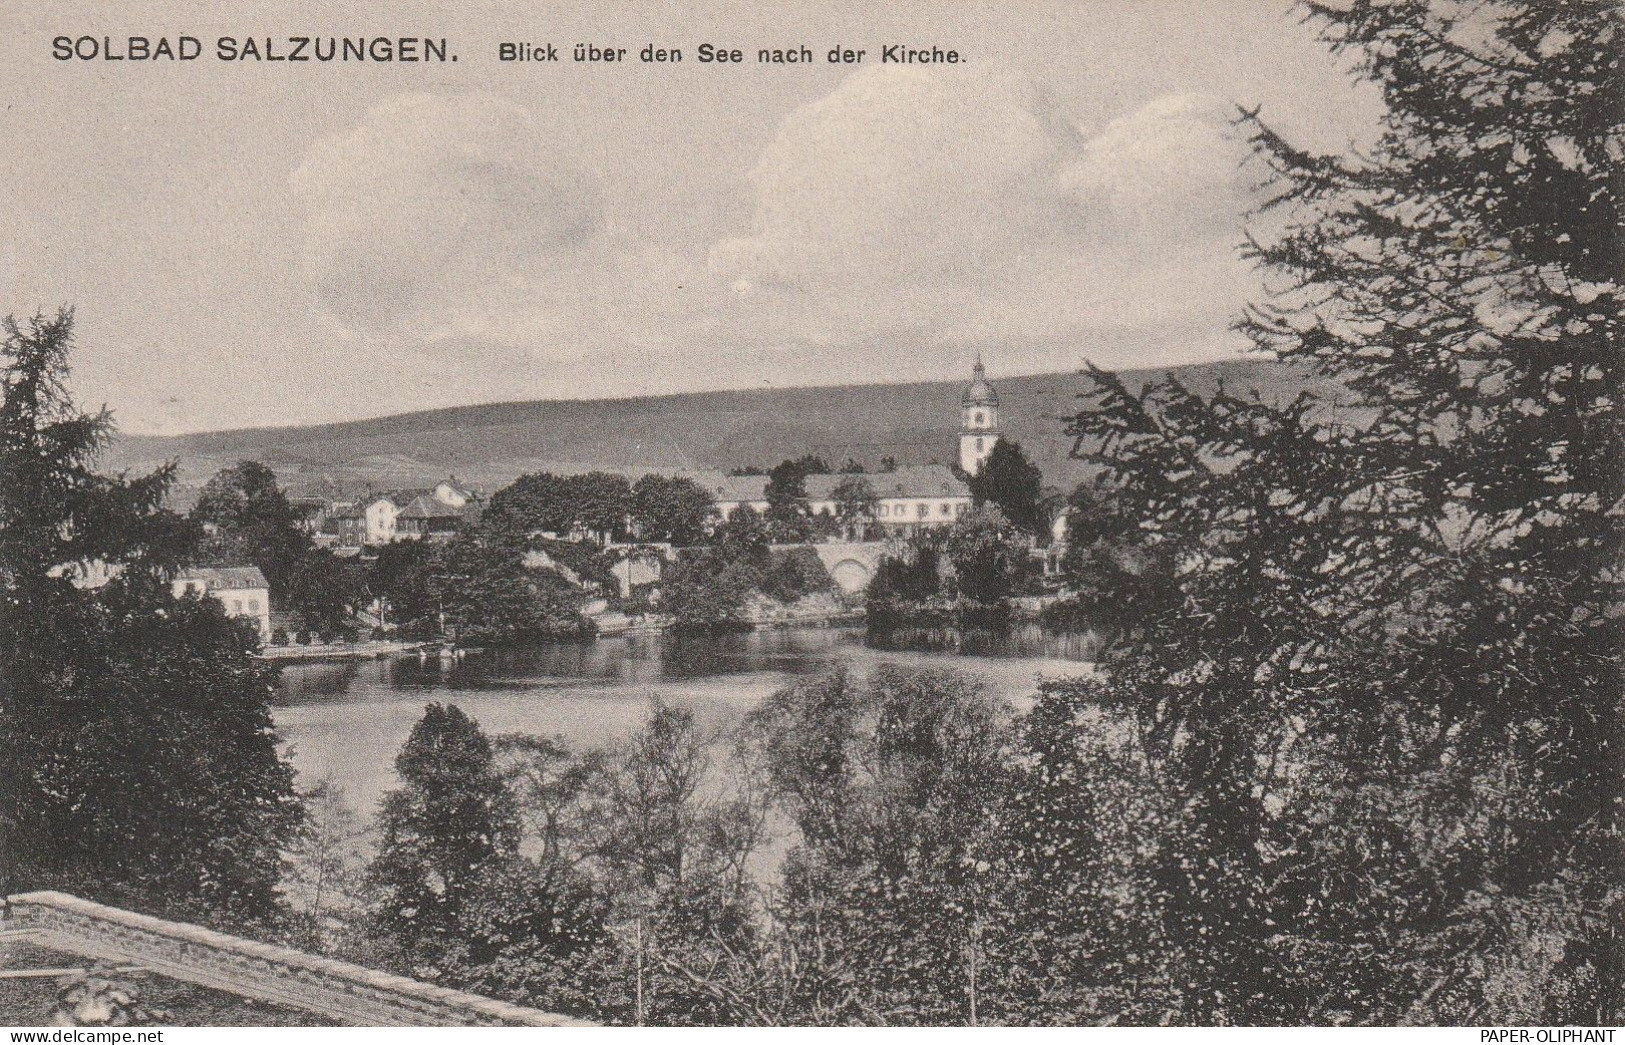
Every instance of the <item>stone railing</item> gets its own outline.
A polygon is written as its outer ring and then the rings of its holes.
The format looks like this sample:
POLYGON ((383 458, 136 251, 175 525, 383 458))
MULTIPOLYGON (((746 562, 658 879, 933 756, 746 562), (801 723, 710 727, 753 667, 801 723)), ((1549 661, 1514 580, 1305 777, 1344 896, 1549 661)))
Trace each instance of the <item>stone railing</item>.
POLYGON ((139 966, 170 978, 307 1011, 341 1025, 380 1026, 580 1026, 582 1021, 433 985, 339 961, 111 907, 56 892, 35 892, 11 896, 9 913, 0 922, 0 936, 90 958, 139 966))

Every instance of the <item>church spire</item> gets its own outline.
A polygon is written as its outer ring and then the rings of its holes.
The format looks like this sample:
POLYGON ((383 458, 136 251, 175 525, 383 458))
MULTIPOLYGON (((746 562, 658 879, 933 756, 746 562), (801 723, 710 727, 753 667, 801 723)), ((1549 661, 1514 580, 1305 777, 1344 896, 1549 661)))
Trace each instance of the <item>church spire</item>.
POLYGON ((967 387, 961 401, 967 407, 975 405, 997 407, 999 398, 990 383, 986 380, 985 371, 980 351, 977 351, 975 359, 972 381, 967 387))

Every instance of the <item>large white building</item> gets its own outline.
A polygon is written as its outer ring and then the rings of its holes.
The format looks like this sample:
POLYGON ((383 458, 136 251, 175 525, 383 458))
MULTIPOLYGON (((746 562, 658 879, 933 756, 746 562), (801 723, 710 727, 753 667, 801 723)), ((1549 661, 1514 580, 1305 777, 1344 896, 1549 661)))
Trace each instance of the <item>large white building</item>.
MULTIPOLYGON (((943 464, 901 466, 891 471, 863 474, 877 497, 875 522, 889 535, 907 535, 922 527, 947 526, 971 509, 972 499, 969 488, 960 476, 943 464)), ((999 399, 978 356, 970 382, 961 396, 959 451, 960 470, 969 475, 977 475, 1001 437, 998 415, 999 399)), ((713 496, 718 516, 725 520, 743 505, 765 513, 767 476, 727 476, 711 470, 676 472, 693 480, 713 496)), ((835 488, 848 476, 837 474, 807 475, 805 482, 809 509, 815 514, 836 514, 835 488)))
POLYGON ((178 598, 189 593, 214 599, 222 604, 228 616, 255 621, 262 641, 269 641, 271 605, 268 582, 258 567, 224 567, 220 568, 187 568, 176 574, 171 580, 173 595, 178 598))
MULTIPOLYGON (((875 521, 889 532, 906 534, 920 528, 949 525, 971 508, 971 494, 965 483, 946 466, 933 464, 917 466, 902 466, 890 471, 855 476, 868 482, 877 499, 875 521)), ((766 476, 714 476, 698 480, 714 492, 718 513, 724 520, 746 504, 760 513, 767 511, 766 476)), ((841 474, 814 474, 805 478, 808 507, 813 514, 836 515, 835 488, 849 476, 841 474)))

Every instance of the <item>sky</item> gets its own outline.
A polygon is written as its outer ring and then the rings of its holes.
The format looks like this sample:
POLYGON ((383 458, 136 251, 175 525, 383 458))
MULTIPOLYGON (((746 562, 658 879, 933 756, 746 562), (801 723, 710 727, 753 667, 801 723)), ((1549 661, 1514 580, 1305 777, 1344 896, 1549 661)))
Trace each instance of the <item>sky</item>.
POLYGON ((193 6, 103 1, 0 14, 0 83, 7 147, 0 156, 0 293, 16 315, 72 303, 78 315, 73 387, 83 406, 110 405, 123 431, 154 434, 336 420, 499 400, 632 396, 707 389, 953 378, 980 352, 991 375, 1161 365, 1226 357, 1245 349, 1228 324, 1264 287, 1237 251, 1261 173, 1230 125, 1237 105, 1259 106, 1274 126, 1308 148, 1339 151, 1372 140, 1381 106, 1281 0, 1150 0, 675 3, 373 4, 257 2, 193 6), (220 36, 445 36, 457 63, 288 63, 216 61, 220 36), (181 36, 200 37, 204 56, 191 62, 53 60, 54 37, 181 36), (962 64, 879 64, 886 43, 958 50, 962 64), (498 62, 502 41, 554 43, 560 63, 498 62), (628 48, 625 64, 571 63, 575 43, 628 48), (814 63, 760 66, 756 50, 807 45, 814 63), (740 65, 699 64, 696 48, 705 43, 744 50, 740 65), (646 43, 683 49, 683 64, 641 64, 635 57, 646 43), (866 49, 862 64, 828 64, 833 46, 866 49))

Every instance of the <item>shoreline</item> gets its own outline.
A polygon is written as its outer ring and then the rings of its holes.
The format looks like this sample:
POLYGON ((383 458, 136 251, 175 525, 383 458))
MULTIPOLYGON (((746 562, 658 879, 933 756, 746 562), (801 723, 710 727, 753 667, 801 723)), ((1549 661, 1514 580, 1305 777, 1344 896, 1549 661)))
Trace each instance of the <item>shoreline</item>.
POLYGON ((373 640, 359 643, 333 643, 320 645, 266 646, 253 655, 257 659, 276 662, 323 660, 353 660, 376 659, 410 653, 418 653, 430 648, 438 648, 448 644, 442 642, 373 640))
MULTIPOLYGON (((771 630, 794 627, 836 627, 863 624, 867 618, 867 612, 861 608, 796 615, 791 613, 758 615, 740 621, 749 628, 740 630, 771 630)), ((669 619, 658 617, 627 618, 625 622, 604 623, 594 620, 598 627, 596 638, 612 638, 630 635, 658 635, 672 632, 673 624, 669 619)))
MULTIPOLYGON (((454 641, 438 640, 372 640, 355 643, 331 643, 322 645, 266 646, 253 655, 256 659, 274 662, 365 660, 416 654, 435 653, 442 649, 458 649, 454 641)), ((871 616, 863 606, 798 614, 791 612, 758 613, 742 621, 742 631, 766 631, 802 627, 846 627, 864 625, 871 616)), ((613 614, 592 618, 596 630, 591 640, 669 634, 674 630, 669 619, 657 615, 634 617, 613 614)), ((1017 604, 1009 607, 1011 621, 1032 622, 1039 618, 1029 607, 1017 604)), ((929 626, 946 622, 923 620, 917 624, 929 626)))

